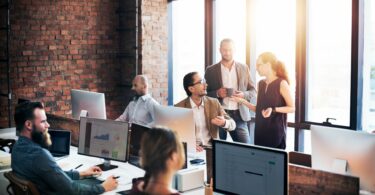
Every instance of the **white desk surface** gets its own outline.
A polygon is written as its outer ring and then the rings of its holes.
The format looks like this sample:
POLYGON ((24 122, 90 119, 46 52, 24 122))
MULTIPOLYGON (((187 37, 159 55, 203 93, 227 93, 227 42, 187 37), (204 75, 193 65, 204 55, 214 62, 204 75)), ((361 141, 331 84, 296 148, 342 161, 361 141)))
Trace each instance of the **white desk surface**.
POLYGON ((3 139, 17 139, 16 132, 16 128, 14 127, 15 128, 10 128, 0 129, 0 138, 3 139))

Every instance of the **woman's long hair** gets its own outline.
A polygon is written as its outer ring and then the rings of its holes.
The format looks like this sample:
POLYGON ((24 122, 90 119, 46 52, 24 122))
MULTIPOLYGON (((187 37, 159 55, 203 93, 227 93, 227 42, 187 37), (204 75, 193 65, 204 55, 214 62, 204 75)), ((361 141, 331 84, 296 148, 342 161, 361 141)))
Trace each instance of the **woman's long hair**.
POLYGON ((160 127, 154 127, 149 131, 144 134, 141 141, 141 167, 145 170, 144 183, 143 189, 146 189, 150 178, 159 174, 167 170, 166 164, 168 159, 171 158, 173 153, 178 153, 179 166, 182 167, 185 161, 184 150, 183 146, 178 137, 174 132, 169 129, 160 127))
POLYGON ((270 52, 265 52, 259 55, 259 59, 261 59, 263 63, 270 63, 272 68, 276 73, 276 76, 283 79, 287 81, 288 84, 290 84, 290 82, 287 71, 286 70, 284 63, 278 60, 274 54, 270 52))

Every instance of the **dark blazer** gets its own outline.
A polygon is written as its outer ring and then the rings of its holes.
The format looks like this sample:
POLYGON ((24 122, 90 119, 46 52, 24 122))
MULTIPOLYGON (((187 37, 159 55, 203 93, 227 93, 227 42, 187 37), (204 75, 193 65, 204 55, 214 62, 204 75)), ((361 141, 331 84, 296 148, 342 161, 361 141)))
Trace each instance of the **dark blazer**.
MULTIPOLYGON (((218 137, 219 127, 211 123, 211 119, 212 119, 218 116, 222 116, 226 119, 226 123, 228 123, 228 126, 227 130, 230 131, 235 129, 236 128, 236 124, 234 120, 226 113, 217 99, 208 97, 204 96, 206 97, 203 97, 204 109, 206 125, 212 139, 217 139, 218 137)), ((181 101, 175 105, 176 107, 189 108, 191 109, 192 107, 190 103, 190 98, 188 97, 181 101)))
MULTIPOLYGON (((250 71, 248 66, 235 61, 235 65, 237 74, 238 86, 238 90, 244 92, 245 99, 249 101, 254 98, 255 100, 256 94, 256 90, 254 86, 254 81, 250 77, 250 71)), ((221 70, 221 62, 207 67, 205 74, 205 79, 208 85, 207 90, 208 96, 219 99, 220 103, 223 102, 222 98, 218 98, 216 92, 219 89, 223 87, 222 77, 221 70)), ((251 117, 249 108, 244 105, 239 104, 239 109, 241 117, 243 121, 250 121, 251 117)))

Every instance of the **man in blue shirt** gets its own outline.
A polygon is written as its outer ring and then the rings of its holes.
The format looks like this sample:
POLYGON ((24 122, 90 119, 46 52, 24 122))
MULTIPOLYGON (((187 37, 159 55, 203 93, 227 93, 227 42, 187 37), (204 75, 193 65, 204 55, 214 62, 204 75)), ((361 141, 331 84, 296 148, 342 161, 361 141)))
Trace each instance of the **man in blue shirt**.
POLYGON ((16 108, 14 117, 16 125, 16 129, 19 133, 19 139, 13 147, 11 158, 11 166, 14 173, 19 177, 30 181, 35 184, 41 194, 98 194, 115 189, 118 184, 115 178, 111 177, 107 178, 102 184, 90 185, 77 182, 79 179, 97 174, 101 172, 100 167, 92 167, 83 172, 73 171, 64 172, 57 164, 50 153, 46 148, 51 145, 50 134, 49 136, 48 129, 49 126, 43 104, 39 102, 25 102, 18 105, 16 108))
POLYGON ((154 108, 160 104, 148 94, 148 88, 149 86, 147 77, 144 75, 137 75, 133 80, 133 85, 132 90, 134 90, 136 94, 135 99, 129 103, 122 115, 117 118, 116 121, 122 121, 146 126, 150 126, 153 122, 155 118, 154 113, 154 108))

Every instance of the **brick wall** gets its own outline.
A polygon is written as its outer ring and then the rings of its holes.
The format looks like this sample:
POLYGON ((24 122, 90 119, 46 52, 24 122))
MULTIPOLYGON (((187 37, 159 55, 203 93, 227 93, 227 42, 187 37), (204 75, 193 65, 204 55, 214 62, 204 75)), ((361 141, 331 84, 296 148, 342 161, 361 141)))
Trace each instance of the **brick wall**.
POLYGON ((142 65, 142 72, 148 76, 151 83, 151 91, 154 98, 162 104, 166 105, 168 101, 168 64, 167 60, 168 44, 168 37, 167 0, 142 0, 141 10, 142 10, 141 22, 142 30, 140 38, 141 39, 142 57, 141 63, 142 65))
MULTIPOLYGON (((6 57, 7 56, 6 49, 7 45, 6 41, 7 31, 5 30, 0 30, 0 127, 3 126, 7 126, 8 124, 8 110, 7 108, 8 106, 6 94, 8 93, 7 76, 7 63, 3 61, 6 57)), ((6 12, 6 7, 2 8, 0 6, 0 28, 5 27, 6 27, 7 23, 6 18, 7 10, 6 12)), ((4 5, 6 2, 6 0, 0 0, 0 5, 4 5)))
MULTIPOLYGON (((14 103, 19 98, 27 99, 44 102, 48 113, 71 118, 70 89, 81 89, 106 93, 107 117, 112 120, 122 113, 132 95, 129 85, 123 85, 123 81, 130 81, 132 74, 125 74, 129 72, 134 72, 134 67, 118 59, 119 47, 119 16, 117 12, 121 1, 103 0, 62 0, 58 1, 46 0, 14 0, 11 12, 11 46, 10 50, 11 62, 11 77, 14 103)), ((139 32, 139 62, 141 73, 145 74, 150 78, 152 95, 161 103, 166 104, 167 94, 167 0, 150 1, 144 0, 140 2, 140 13, 139 22, 142 26, 139 32)), ((5 119, 7 114, 6 109, 6 99, 1 98, 0 119, 0 127, 7 126, 5 119)), ((4 67, 2 64, 0 71, 1 90, 4 86, 4 67)))

